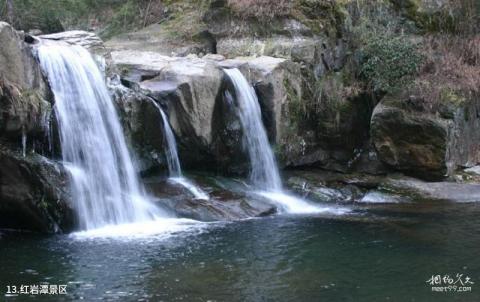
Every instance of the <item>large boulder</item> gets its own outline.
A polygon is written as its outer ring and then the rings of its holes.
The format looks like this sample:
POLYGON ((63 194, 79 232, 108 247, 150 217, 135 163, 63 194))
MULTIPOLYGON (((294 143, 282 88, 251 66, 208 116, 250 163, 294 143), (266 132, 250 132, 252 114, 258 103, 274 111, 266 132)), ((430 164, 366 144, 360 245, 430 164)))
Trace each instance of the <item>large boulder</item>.
POLYGON ((47 82, 43 76, 38 62, 35 58, 30 44, 24 41, 35 42, 31 38, 26 36, 21 32, 17 32, 8 24, 0 22, 0 228, 7 228, 26 229, 45 232, 69 231, 74 223, 73 213, 66 190, 67 186, 67 177, 61 166, 52 162, 32 151, 51 153, 47 145, 50 132, 52 105, 52 96, 47 82))
MULTIPOLYGON (((216 104, 218 100, 223 98, 224 73, 212 60, 204 60, 194 57, 183 58, 179 57, 169 57, 151 52, 125 51, 114 51, 112 55, 114 62, 120 71, 123 83, 162 106, 169 119, 169 123, 177 137, 177 141, 182 162, 187 165, 193 164, 197 167, 208 167, 213 162, 214 158, 212 147, 215 137, 214 130, 222 127, 216 125, 216 104)), ((158 130, 153 132, 149 131, 147 142, 155 142, 162 138, 163 129, 161 116, 155 106, 150 106, 148 110, 154 111, 157 118, 154 127, 158 130)), ((163 147, 155 143, 150 145, 163 151, 163 147)), ((152 114, 143 112, 143 116, 152 114)))
POLYGON ((110 93, 117 108, 126 138, 133 152, 136 163, 136 167, 141 171, 148 171, 156 168, 160 166, 166 167, 166 163, 164 155, 164 143, 162 118, 155 104, 153 99, 144 94, 124 86, 114 80, 109 86, 110 93))
POLYGON ((380 159, 389 166, 412 175, 428 179, 440 179, 447 176, 451 176, 458 168, 474 166, 480 159, 480 121, 478 114, 480 104, 476 98, 466 99, 450 95, 448 99, 438 100, 442 103, 438 109, 431 111, 423 108, 423 100, 413 97, 404 98, 398 97, 386 97, 375 109, 372 117, 371 128, 371 137, 380 159))
POLYGON ((61 165, 56 164, 37 154, 33 153, 25 157, 19 152, 13 152, 0 145, 0 228, 23 229, 45 232, 52 232, 70 231, 75 223, 75 219, 67 190, 67 175, 61 165))

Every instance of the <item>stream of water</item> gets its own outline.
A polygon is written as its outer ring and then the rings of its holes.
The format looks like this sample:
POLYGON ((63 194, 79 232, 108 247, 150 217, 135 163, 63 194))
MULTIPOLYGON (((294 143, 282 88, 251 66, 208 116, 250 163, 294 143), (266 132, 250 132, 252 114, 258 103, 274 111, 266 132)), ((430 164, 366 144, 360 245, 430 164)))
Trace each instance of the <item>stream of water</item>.
POLYGON ((170 178, 168 179, 172 182, 180 185, 187 189, 196 199, 206 200, 210 199, 209 198, 208 194, 199 187, 194 184, 188 179, 184 177, 181 169, 180 160, 178 154, 176 139, 168 121, 168 119, 166 115, 160 106, 154 102, 153 103, 158 110, 161 115, 162 119, 162 127, 164 131, 164 135, 166 142, 165 147, 165 151, 166 159, 170 178))
POLYGON ((89 230, 119 224, 149 221, 163 217, 164 213, 150 203, 136 175, 118 118, 101 73, 89 52, 82 47, 47 41, 43 41, 38 48, 38 55, 42 68, 47 76, 56 100, 54 108, 58 123, 64 165, 69 170, 71 177, 71 191, 81 230, 89 230))
POLYGON ((255 193, 264 198, 273 202, 279 206, 279 210, 285 212, 295 214, 318 213, 332 210, 337 211, 339 210, 328 207, 322 207, 287 193, 283 190, 279 170, 263 124, 261 111, 258 99, 254 89, 240 71, 236 68, 224 70, 232 82, 235 89, 237 101, 237 111, 244 134, 244 145, 248 152, 250 163, 250 182, 256 189, 255 193))

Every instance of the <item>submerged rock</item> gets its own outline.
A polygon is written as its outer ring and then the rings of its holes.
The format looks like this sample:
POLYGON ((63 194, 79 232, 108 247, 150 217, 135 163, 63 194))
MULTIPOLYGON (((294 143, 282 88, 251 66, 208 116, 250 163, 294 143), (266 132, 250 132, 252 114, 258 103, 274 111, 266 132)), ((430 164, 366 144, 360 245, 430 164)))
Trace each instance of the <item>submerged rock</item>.
POLYGON ((203 189, 207 190, 210 197, 209 200, 195 199, 192 193, 177 183, 169 181, 168 179, 152 180, 147 179, 146 183, 152 195, 158 198, 157 204, 176 215, 180 217, 189 218, 202 221, 229 221, 243 219, 251 217, 258 217, 276 214, 276 207, 270 203, 251 196, 246 196, 244 192, 223 188, 211 181, 205 179, 200 181, 203 189))
POLYGON ((403 195, 410 197, 414 200, 420 201, 424 200, 435 201, 466 202, 480 202, 480 184, 457 183, 453 182, 427 182, 411 178, 393 178, 391 179, 387 179, 381 186, 391 192, 403 195))

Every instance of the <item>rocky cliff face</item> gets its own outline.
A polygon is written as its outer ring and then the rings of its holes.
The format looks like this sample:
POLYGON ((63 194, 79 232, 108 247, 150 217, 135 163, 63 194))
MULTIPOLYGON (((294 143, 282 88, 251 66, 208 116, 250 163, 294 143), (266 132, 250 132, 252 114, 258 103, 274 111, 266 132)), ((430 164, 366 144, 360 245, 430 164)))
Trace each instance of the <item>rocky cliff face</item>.
MULTIPOLYGON (((359 69, 352 28, 371 16, 371 8, 365 3, 360 5, 308 4, 302 2, 296 6, 298 14, 276 18, 268 22, 252 18, 242 18, 232 12, 226 1, 213 1, 207 9, 202 8, 202 22, 206 25, 191 42, 183 36, 178 43, 142 45, 149 34, 156 39, 173 39, 166 30, 175 28, 175 24, 160 26, 156 25, 144 30, 115 38, 106 45, 114 51, 114 63, 123 68, 122 78, 126 81, 132 82, 168 107, 171 122, 183 148, 182 156, 189 167, 203 168, 200 163, 214 163, 219 170, 229 172, 242 170, 241 165, 235 165, 235 159, 245 160, 240 147, 240 135, 234 116, 229 115, 224 93, 229 87, 221 73, 221 68, 238 67, 256 89, 262 109, 264 122, 281 165, 285 167, 315 166, 338 171, 363 171, 371 173, 384 173, 395 170, 428 179, 436 179, 451 176, 456 169, 477 163, 478 146, 463 139, 467 133, 477 128, 477 119, 472 115, 479 99, 473 98, 467 103, 459 105, 446 119, 441 112, 420 112, 408 109, 408 100, 399 100, 392 108, 389 95, 378 105, 379 96, 369 92, 356 75, 359 69), (199 41, 210 42, 210 47, 194 47, 199 41), (185 68, 190 69, 188 79, 179 84, 179 78, 185 78, 185 68), (185 58, 163 56, 166 54, 189 55, 185 58), (188 108, 183 105, 188 98, 188 108), (201 75, 209 74, 208 79, 201 75)), ((420 15, 436 15, 444 6, 428 3, 402 4, 394 2, 390 4, 382 3, 374 12, 376 19, 387 18, 409 23, 404 18, 409 18, 418 23, 420 15)))
POLYGON ((30 48, 24 41, 24 35, 14 30, 11 26, 6 23, 0 22, 0 39, 2 42, 0 46, 0 64, 1 68, 0 87, 0 100, 1 104, 0 127, 0 131, 5 137, 9 137, 20 142, 22 133, 35 135, 45 130, 43 127, 50 116, 51 106, 48 100, 48 86, 42 76, 40 69, 33 56, 30 48))
POLYGON ((71 229, 73 224, 73 216, 66 190, 66 176, 63 168, 39 154, 49 149, 46 138, 49 134, 52 106, 49 88, 41 73, 39 65, 33 55, 31 47, 24 41, 25 37, 23 33, 16 31, 9 25, 0 21, 0 168, 0 227, 7 228, 20 228, 41 231, 54 232, 71 229))
POLYGON ((372 139, 381 160, 393 168, 414 175, 429 179, 440 179, 453 174, 459 167, 470 167, 479 163, 479 122, 478 113, 479 99, 474 97, 453 103, 451 98, 443 101, 444 107, 431 112, 422 108, 422 100, 411 98, 406 99, 389 97, 376 106, 372 117, 371 128, 372 139))

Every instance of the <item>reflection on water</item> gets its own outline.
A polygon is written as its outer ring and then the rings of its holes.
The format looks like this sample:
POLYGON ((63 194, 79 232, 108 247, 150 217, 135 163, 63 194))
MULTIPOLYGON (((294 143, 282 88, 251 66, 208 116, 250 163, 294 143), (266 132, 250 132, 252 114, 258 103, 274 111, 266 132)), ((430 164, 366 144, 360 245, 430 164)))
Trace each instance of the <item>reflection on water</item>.
MULTIPOLYGON (((173 233, 167 238, 144 237, 130 240, 100 239, 78 240, 68 236, 43 237, 34 235, 4 234, 0 241, 1 286, 27 284, 68 284, 68 294, 63 300, 82 299, 88 301, 104 299, 126 301, 148 300, 183 301, 449 301, 480 301, 480 262, 478 255, 480 244, 480 207, 476 204, 410 204, 361 208, 345 216, 281 216, 221 224, 211 224, 199 231, 173 233), (433 293, 426 281, 434 274, 457 274, 466 274, 475 282, 470 293, 433 293)), ((11 300, 28 299, 21 296, 11 300)))

